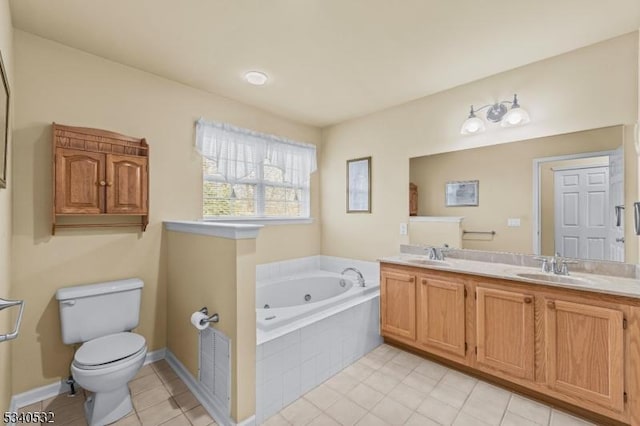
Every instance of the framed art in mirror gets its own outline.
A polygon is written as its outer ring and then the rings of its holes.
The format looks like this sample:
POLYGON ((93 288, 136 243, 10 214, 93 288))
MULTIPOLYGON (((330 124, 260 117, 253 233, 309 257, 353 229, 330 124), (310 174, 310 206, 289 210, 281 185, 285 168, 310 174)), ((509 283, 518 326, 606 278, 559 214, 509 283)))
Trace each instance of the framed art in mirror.
POLYGON ((347 213, 371 213, 371 157, 353 159, 347 161, 347 213))
POLYGON ((478 180, 474 180, 470 181, 461 181, 447 182, 445 188, 445 203, 446 207, 469 206, 478 206, 479 204, 478 198, 479 182, 478 180))
POLYGON ((2 81, 2 88, 0 88, 0 188, 6 188, 7 183, 8 141, 9 115, 9 99, 10 93, 8 79, 2 58, 2 55, 0 51, 0 78, 2 81))

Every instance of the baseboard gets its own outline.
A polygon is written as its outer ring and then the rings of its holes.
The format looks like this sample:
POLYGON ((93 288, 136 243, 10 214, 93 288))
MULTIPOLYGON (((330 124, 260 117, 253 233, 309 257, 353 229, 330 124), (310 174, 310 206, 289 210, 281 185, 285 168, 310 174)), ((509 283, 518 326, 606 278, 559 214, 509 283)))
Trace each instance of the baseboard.
MULTIPOLYGON (((54 382, 54 383, 33 389, 13 396, 10 403, 9 411, 14 412, 21 408, 32 404, 70 391, 70 386, 64 381, 54 382)), ((165 358, 166 350, 165 348, 159 350, 150 352, 147 352, 144 364, 148 364, 165 358)))
POLYGON ((224 413, 223 409, 215 404, 206 396, 206 392, 200 384, 170 350, 167 349, 165 359, 175 372, 183 381, 205 409, 214 419, 219 424, 225 426, 251 426, 255 425, 255 415, 237 424, 231 419, 228 413, 224 413))

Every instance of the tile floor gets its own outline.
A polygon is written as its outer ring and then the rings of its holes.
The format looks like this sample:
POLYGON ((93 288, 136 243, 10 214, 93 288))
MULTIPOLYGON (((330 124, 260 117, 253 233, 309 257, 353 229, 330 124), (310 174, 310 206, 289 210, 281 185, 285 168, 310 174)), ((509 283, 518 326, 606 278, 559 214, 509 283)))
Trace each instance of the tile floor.
MULTIPOLYGON (((166 362, 164 360, 144 366, 139 372, 135 379, 131 381, 129 385, 135 410, 127 417, 113 424, 120 426, 154 426, 158 425, 173 426, 199 426, 216 425, 215 421, 210 417, 194 396, 166 362)), ((85 391, 80 390, 75 398, 61 395, 21 408, 19 412, 50 411, 55 412, 55 426, 81 426, 87 424, 84 417, 83 406, 85 399, 85 391)))
POLYGON ((478 426, 489 425, 520 426, 550 425, 557 426, 583 426, 592 424, 515 394, 388 345, 384 344, 294 402, 266 421, 265 425, 272 426, 284 425, 361 426, 405 425, 420 426, 443 425, 478 426))

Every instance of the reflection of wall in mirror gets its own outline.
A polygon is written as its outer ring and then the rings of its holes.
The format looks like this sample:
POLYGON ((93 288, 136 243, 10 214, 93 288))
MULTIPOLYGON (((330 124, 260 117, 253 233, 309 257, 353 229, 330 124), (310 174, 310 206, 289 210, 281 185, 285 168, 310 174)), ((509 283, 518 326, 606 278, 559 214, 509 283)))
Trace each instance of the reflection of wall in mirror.
POLYGON ((623 126, 614 126, 604 128, 528 140, 414 158, 410 159, 410 181, 421 187, 418 208, 419 216, 465 216, 464 229, 482 231, 496 230, 495 238, 478 240, 464 239, 463 248, 486 250, 531 253, 533 244, 532 232, 533 189, 533 159, 571 154, 579 152, 594 152, 614 150, 623 143, 623 126), (484 189, 479 207, 446 207, 442 189, 447 181, 479 179, 484 189), (507 227, 508 218, 519 218, 521 225, 517 227, 507 227))

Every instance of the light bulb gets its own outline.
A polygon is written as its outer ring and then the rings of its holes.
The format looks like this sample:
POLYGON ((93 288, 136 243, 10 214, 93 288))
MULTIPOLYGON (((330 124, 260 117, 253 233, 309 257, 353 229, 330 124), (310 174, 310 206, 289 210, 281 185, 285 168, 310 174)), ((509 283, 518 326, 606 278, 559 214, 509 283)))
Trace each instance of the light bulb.
POLYGON ((512 127, 527 124, 530 120, 528 112, 520 107, 514 107, 509 110, 502 119, 501 124, 502 127, 512 127))
POLYGON ((263 85, 267 82, 268 78, 268 77, 265 73, 258 71, 250 71, 245 74, 245 80, 249 83, 253 85, 263 85))
POLYGON ((483 120, 477 117, 473 116, 468 118, 463 124, 461 130, 461 134, 466 135, 479 133, 485 130, 485 125, 483 120))

